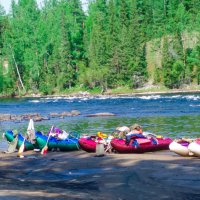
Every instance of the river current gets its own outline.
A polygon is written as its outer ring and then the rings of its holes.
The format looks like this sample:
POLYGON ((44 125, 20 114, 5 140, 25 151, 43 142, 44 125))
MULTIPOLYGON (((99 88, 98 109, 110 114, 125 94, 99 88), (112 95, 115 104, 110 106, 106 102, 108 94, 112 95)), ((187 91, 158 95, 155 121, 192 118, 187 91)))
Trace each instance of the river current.
MULTIPOLYGON (((82 133, 95 134, 99 131, 101 131, 108 134, 113 132, 116 127, 125 125, 129 126, 135 123, 139 123, 143 128, 143 130, 168 137, 176 138, 181 137, 200 137, 200 93, 196 93, 194 94, 182 94, 160 95, 117 96, 109 96, 79 97, 81 98, 73 97, 31 98, 9 99, 0 99, 0 113, 6 114, 15 114, 17 115, 29 113, 39 113, 43 116, 49 117, 51 119, 33 123, 36 129, 44 132, 45 133, 54 125, 58 126, 58 127, 67 131, 76 131, 82 133), (54 118, 50 117, 50 113, 53 112, 61 113, 65 111, 70 111, 72 110, 79 110, 81 114, 79 116, 60 118, 54 118), (101 113, 103 112, 109 112, 114 114, 117 116, 103 117, 86 117, 90 114, 101 113)), ((0 122, 0 130, 2 134, 6 130, 17 129, 24 134, 28 125, 28 121, 18 121, 13 122, 9 121, 10 122, 0 122)))

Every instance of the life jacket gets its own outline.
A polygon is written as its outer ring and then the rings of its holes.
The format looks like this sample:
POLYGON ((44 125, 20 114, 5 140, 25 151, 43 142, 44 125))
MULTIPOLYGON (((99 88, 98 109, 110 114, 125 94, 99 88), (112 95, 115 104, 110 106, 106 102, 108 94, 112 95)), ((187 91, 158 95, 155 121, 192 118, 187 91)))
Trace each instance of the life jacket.
POLYGON ((98 137, 103 138, 107 138, 108 136, 108 135, 101 132, 98 132, 97 135, 98 137))
POLYGON ((126 135, 125 143, 128 145, 130 143, 131 139, 136 140, 134 139, 141 138, 145 138, 146 140, 146 137, 141 134, 138 134, 130 133, 126 135))

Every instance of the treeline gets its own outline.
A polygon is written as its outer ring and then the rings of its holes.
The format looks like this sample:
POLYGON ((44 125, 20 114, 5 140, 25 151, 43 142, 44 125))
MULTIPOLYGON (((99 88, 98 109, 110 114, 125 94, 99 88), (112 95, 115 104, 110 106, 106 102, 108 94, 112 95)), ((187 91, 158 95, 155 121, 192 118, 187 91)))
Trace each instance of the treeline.
POLYGON ((200 22, 200 0, 194 0, 91 0, 88 4, 88 11, 84 13, 80 0, 45 0, 44 5, 39 9, 36 0, 19 0, 17 3, 13 0, 10 11, 7 15, 1 6, 0 9, 0 93, 5 94, 37 93, 50 94, 64 92, 72 88, 89 89, 101 88, 103 91, 121 86, 126 86, 132 88, 140 88, 150 81, 150 76, 153 84, 163 85, 169 88, 179 88, 184 85, 193 84, 200 84, 200 44, 199 40, 200 22), (151 43, 152 52, 159 51, 159 55, 160 64, 149 67, 149 62, 147 58, 149 48, 146 47, 151 43), (192 38, 196 41, 191 43, 192 38))

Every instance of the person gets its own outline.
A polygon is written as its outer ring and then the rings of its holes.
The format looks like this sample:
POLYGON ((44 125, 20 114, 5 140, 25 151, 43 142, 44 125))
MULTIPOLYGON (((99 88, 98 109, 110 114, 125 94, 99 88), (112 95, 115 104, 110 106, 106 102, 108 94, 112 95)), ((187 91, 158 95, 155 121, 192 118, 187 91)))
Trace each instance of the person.
POLYGON ((142 134, 143 132, 142 128, 139 124, 135 124, 130 127, 130 132, 127 134, 142 134))
POLYGON ((139 124, 135 124, 130 127, 130 132, 126 134, 126 139, 125 137, 126 142, 124 142, 128 145, 130 142, 131 138, 135 137, 134 136, 138 138, 145 138, 147 137, 143 136, 143 132, 142 128, 139 124))

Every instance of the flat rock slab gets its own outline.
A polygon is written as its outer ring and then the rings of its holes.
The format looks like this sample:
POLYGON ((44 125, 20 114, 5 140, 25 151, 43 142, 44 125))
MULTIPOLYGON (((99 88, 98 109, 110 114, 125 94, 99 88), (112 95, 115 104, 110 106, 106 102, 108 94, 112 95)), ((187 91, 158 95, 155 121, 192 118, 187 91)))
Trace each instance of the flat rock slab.
POLYGON ((102 113, 98 113, 92 114, 87 115, 87 117, 102 117, 111 116, 115 116, 117 115, 112 113, 106 112, 102 113))
POLYGON ((142 200, 155 200, 159 199, 168 200, 185 200, 200 199, 200 185, 199 158, 187 157, 182 157, 167 151, 163 151, 140 154, 107 154, 103 157, 95 157, 95 153, 88 153, 81 150, 70 152, 49 152, 44 156, 37 152, 30 151, 24 152, 24 158, 21 159, 17 157, 17 153, 9 154, 0 154, 0 199, 13 200, 47 199, 54 200, 75 199, 80 200, 84 199, 97 200, 113 199, 114 200, 131 200, 135 199, 142 200))

